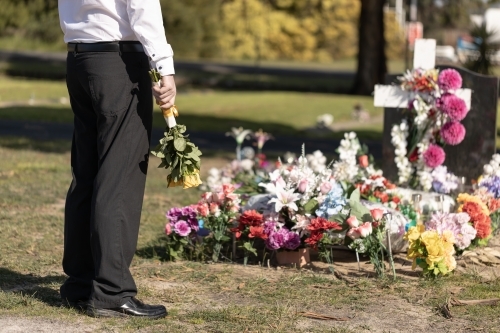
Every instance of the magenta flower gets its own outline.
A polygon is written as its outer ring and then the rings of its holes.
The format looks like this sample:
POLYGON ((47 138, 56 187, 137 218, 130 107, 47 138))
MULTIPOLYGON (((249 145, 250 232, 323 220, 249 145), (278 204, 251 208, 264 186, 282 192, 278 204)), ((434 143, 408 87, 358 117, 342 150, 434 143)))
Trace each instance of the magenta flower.
POLYGON ((426 165, 431 168, 435 168, 443 164, 445 159, 445 153, 443 149, 439 146, 434 144, 431 144, 427 150, 423 155, 424 160, 426 165))
POLYGON ((460 74, 456 70, 452 69, 446 69, 440 72, 438 79, 438 84, 440 88, 441 89, 445 91, 458 89, 462 87, 462 78, 460 74))
POLYGON ((463 120, 466 116, 468 112, 466 104, 464 100, 460 98, 453 94, 444 94, 438 101, 437 105, 441 112, 449 116, 451 120, 459 121, 463 120))
POLYGON ((465 128, 460 122, 454 121, 450 121, 444 125, 441 129, 441 136, 446 144, 453 145, 457 145, 461 143, 464 139, 466 132, 465 128))
POLYGON ((293 250, 297 249, 300 245, 301 243, 300 236, 294 232, 289 232, 288 235, 287 240, 284 245, 284 249, 285 248, 289 250, 293 250))
POLYGON ((266 241, 266 245, 268 249, 273 250, 277 250, 283 247, 288 240, 290 232, 287 229, 283 228, 279 230, 271 233, 266 241))
POLYGON ((187 236, 191 233, 191 229, 186 221, 180 220, 174 224, 174 232, 183 237, 187 236))

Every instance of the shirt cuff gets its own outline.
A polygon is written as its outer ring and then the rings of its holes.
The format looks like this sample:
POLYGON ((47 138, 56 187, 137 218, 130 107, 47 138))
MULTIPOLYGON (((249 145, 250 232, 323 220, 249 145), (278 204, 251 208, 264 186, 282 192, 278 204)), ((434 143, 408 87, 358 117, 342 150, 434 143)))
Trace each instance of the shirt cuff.
POLYGON ((159 72, 161 76, 172 75, 176 74, 175 73, 174 66, 173 57, 168 57, 158 60, 156 63, 152 63, 154 69, 155 67, 158 72, 159 72))

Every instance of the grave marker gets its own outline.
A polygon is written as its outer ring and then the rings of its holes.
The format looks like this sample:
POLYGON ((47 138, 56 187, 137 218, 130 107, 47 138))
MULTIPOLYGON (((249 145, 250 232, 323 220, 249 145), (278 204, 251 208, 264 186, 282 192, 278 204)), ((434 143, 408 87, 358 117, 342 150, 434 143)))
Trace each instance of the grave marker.
MULTIPOLYGON (((450 171, 461 177, 466 177, 468 181, 478 177, 482 172, 483 165, 489 162, 496 149, 496 125, 498 94, 498 78, 474 73, 465 69, 451 66, 436 66, 440 70, 451 68, 456 70, 461 74, 463 81, 463 88, 456 94, 464 99, 470 111, 467 116, 462 122, 467 131, 464 141, 458 146, 445 146, 446 158, 445 164, 450 171)), ((397 85, 387 86, 379 85, 375 87, 375 106, 385 107, 384 116, 383 148, 382 150, 384 175, 389 179, 396 180, 398 171, 394 161, 394 147, 391 142, 391 130, 394 124, 399 124, 403 118, 403 113, 398 109, 407 107, 410 100, 414 97, 413 93, 402 91, 399 86, 396 75, 387 75, 386 83, 397 85)), ((423 43, 415 49, 415 57, 419 58, 413 63, 426 65, 426 61, 429 61, 429 56, 421 53, 431 52, 427 46, 432 43, 423 43)))

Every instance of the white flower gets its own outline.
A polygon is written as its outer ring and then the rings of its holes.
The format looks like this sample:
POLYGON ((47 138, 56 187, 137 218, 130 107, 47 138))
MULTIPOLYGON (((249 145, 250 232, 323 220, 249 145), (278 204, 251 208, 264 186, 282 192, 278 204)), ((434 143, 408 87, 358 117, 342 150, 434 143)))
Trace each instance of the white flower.
POLYGON ((297 211, 299 206, 294 202, 300 199, 300 195, 294 192, 294 190, 286 190, 278 185, 276 192, 277 198, 272 199, 267 203, 275 203, 275 212, 279 212, 285 207, 287 207, 293 211, 297 211))

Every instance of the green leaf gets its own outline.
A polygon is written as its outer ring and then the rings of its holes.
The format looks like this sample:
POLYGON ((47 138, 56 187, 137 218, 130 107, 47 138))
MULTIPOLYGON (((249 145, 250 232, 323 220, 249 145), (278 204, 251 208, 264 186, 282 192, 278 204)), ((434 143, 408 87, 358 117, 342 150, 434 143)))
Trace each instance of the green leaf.
POLYGON ((250 242, 246 242, 243 244, 243 248, 247 251, 252 253, 256 256, 257 256, 257 252, 255 248, 254 248, 250 242))
POLYGON ((319 205, 318 201, 314 198, 312 198, 304 205, 304 209, 306 213, 311 214, 315 212, 318 209, 319 205))
POLYGON ((183 138, 179 138, 181 137, 174 139, 174 147, 176 150, 181 152, 185 150, 186 146, 186 140, 183 138))
POLYGON ((360 200, 360 192, 358 188, 356 188, 351 194, 349 201, 350 199, 350 203, 351 201, 355 201, 359 202, 360 200))

